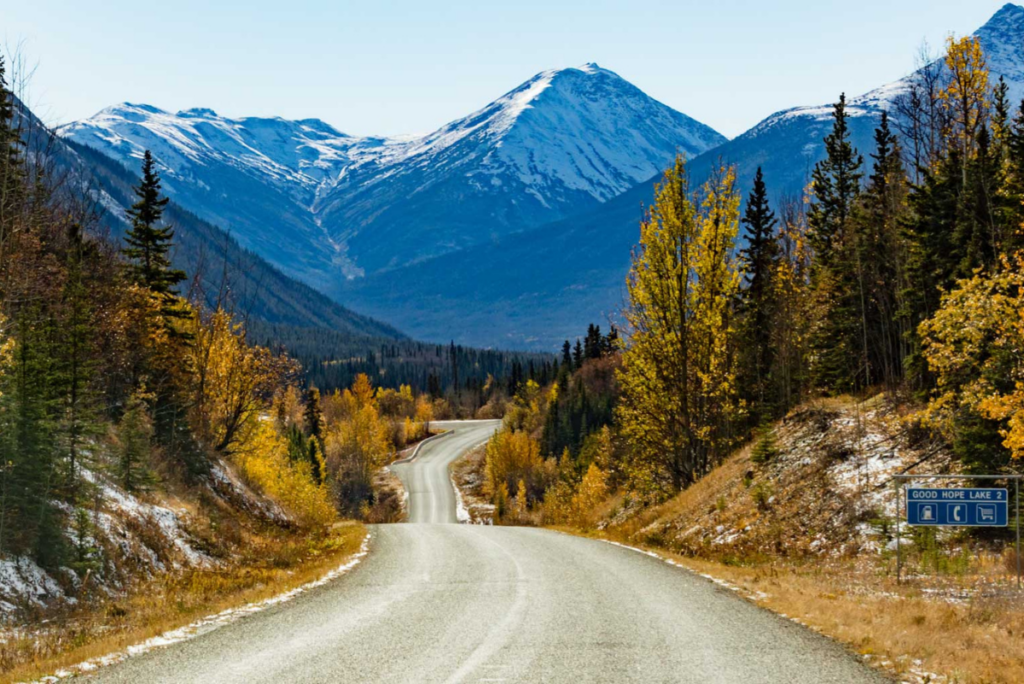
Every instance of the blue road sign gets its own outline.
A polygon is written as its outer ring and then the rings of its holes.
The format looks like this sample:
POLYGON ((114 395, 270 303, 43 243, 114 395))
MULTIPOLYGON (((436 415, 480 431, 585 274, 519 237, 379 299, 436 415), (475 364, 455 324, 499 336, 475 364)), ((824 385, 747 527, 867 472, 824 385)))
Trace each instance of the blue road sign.
POLYGON ((907 488, 907 524, 914 526, 966 526, 979 527, 983 526, 1004 527, 1008 525, 1008 490, 1000 488, 907 488))

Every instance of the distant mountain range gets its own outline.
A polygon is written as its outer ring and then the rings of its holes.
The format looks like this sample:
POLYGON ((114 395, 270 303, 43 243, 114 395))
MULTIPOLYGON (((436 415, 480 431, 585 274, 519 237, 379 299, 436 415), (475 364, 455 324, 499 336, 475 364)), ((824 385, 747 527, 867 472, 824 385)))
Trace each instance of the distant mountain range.
MULTIPOLYGON (((653 183, 678 150, 690 158, 691 175, 698 183, 718 162, 735 163, 744 193, 757 166, 763 166, 772 195, 799 193, 823 151, 822 140, 831 126, 831 105, 800 107, 775 113, 733 140, 653 99, 612 72, 589 63, 580 68, 544 71, 480 110, 427 135, 392 138, 347 136, 319 120, 228 119, 202 108, 171 114, 146 105, 117 105, 62 130, 64 137, 132 166, 145 149, 151 149, 163 170, 167 192, 182 206, 227 231, 246 249, 345 305, 392 324, 421 339, 500 347, 550 349, 621 308, 624 280, 643 205, 651 202, 653 183)), ((1024 8, 1006 4, 978 32, 993 74, 1006 77, 1014 102, 1024 96, 1024 8)), ((853 140, 867 159, 879 115, 908 84, 904 79, 848 100, 853 140)))
POLYGON ((205 108, 171 114, 147 105, 120 104, 62 130, 62 135, 128 164, 150 148, 163 171, 168 194, 203 218, 230 231, 240 242, 289 274, 328 292, 336 293, 343 280, 395 268, 482 243, 597 206, 658 171, 679 151, 692 156, 725 141, 723 135, 656 101, 610 71, 588 64, 580 68, 542 72, 480 110, 427 135, 398 138, 350 137, 317 120, 226 119, 205 108))
MULTIPOLYGON (((175 229, 174 249, 171 255, 174 266, 185 270, 192 279, 188 287, 212 304, 220 298, 233 308, 239 316, 268 325, 331 330, 341 339, 374 345, 380 340, 407 340, 406 336, 393 327, 349 310, 311 287, 286 276, 255 254, 243 248, 231 236, 171 201, 165 209, 165 218, 175 229)), ((133 189, 140 181, 135 171, 91 148, 56 138, 28 108, 17 101, 16 112, 24 140, 32 155, 45 160, 58 192, 67 193, 76 205, 84 200, 93 206, 92 212, 98 219, 96 229, 118 240, 128 226, 126 210, 135 200, 133 189)))

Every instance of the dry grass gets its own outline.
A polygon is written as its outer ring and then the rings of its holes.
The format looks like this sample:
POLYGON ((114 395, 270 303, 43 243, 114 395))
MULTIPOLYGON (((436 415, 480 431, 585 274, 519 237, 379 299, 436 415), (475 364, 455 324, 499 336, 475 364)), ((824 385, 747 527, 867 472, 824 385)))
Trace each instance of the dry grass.
POLYGON ((678 562, 696 571, 726 580, 742 589, 760 605, 799 620, 814 629, 849 645, 872 662, 908 681, 924 681, 930 672, 956 682, 969 683, 1024 682, 1024 601, 1020 596, 976 597, 955 601, 925 597, 918 588, 897 587, 891 579, 860 577, 854 567, 838 564, 826 568, 783 565, 738 567, 707 561, 674 557, 678 562))
POLYGON ((226 569, 189 571, 164 575, 137 584, 120 598, 95 598, 82 607, 55 617, 50 622, 55 628, 42 627, 27 635, 10 635, 0 646, 0 682, 14 682, 34 679, 86 660, 122 650, 129 646, 214 613, 271 597, 317 579, 358 551, 366 533, 365 527, 352 523, 339 523, 322 535, 270 534, 250 540, 243 557, 226 569))

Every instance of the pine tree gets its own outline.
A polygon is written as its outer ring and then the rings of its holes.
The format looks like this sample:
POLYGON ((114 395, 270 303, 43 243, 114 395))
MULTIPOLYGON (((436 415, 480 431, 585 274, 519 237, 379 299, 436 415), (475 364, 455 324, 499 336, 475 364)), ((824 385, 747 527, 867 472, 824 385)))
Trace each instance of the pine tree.
POLYGON ((578 369, 582 367, 583 362, 585 355, 579 338, 577 338, 575 346, 573 350, 573 362, 574 368, 578 369))
POLYGON ((875 131, 875 152, 871 155, 874 163, 855 221, 855 233, 863 267, 868 311, 865 316, 868 342, 868 384, 883 382, 892 388, 902 381, 904 361, 909 353, 908 345, 912 331, 908 324, 905 297, 907 285, 907 249, 900 227, 907 214, 907 182, 897 135, 890 129, 888 114, 883 112, 879 126, 875 131))
POLYGON ((147 150, 144 155, 142 170, 142 182, 134 189, 137 200, 127 212, 132 224, 125 237, 126 245, 121 252, 132 263, 129 272, 133 280, 156 294, 167 296, 177 295, 175 287, 187 277, 183 271, 172 269, 169 256, 174 234, 171 226, 161 225, 162 216, 169 199, 161 196, 161 182, 151 153, 147 150))
POLYGON ((826 157, 815 165, 812 175, 813 202, 808 215, 808 238, 814 251, 811 276, 817 309, 811 343, 814 361, 814 375, 818 386, 835 391, 843 391, 853 388, 863 381, 863 370, 866 363, 863 334, 864 284, 861 256, 850 222, 860 191, 862 159, 850 141, 844 94, 834 106, 832 132, 824 139, 826 157))
POLYGON ((84 238, 80 225, 72 224, 69 229, 66 263, 67 275, 63 290, 65 321, 59 357, 60 384, 63 397, 63 409, 60 424, 60 432, 66 456, 64 483, 69 492, 75 493, 78 487, 77 471, 80 463, 83 444, 88 437, 99 432, 99 421, 96 393, 92 383, 97 365, 95 341, 97 335, 95 309, 91 301, 93 284, 90 280, 91 272, 97 268, 97 247, 84 238))
POLYGON ((572 347, 569 340, 565 340, 562 349, 562 367, 571 370, 573 361, 572 358, 572 347))
POLYGON ((322 444, 324 437, 325 424, 321 404, 321 395, 319 390, 315 387, 311 387, 307 390, 304 416, 306 433, 312 438, 314 438, 322 444))
POLYGON ((779 252, 776 233, 777 218, 770 207, 762 170, 758 167, 742 220, 745 230, 746 247, 740 251, 740 260, 745 276, 740 292, 742 355, 743 378, 739 386, 751 407, 750 416, 754 425, 773 415, 775 410, 770 377, 775 355, 773 329, 776 290, 773 279, 778 266, 779 252))

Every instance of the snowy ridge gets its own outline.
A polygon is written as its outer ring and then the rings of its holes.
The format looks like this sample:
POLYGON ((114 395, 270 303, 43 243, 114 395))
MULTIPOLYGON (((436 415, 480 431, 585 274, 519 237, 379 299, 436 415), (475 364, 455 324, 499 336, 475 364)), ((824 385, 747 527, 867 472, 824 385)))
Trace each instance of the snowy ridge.
MULTIPOLYGON (((1024 95, 1024 7, 1008 3, 995 13, 991 19, 973 34, 978 38, 984 52, 987 65, 992 76, 992 86, 1002 75, 1008 86, 1009 102, 1016 107, 1024 95)), ((884 110, 888 110, 899 96, 907 92, 915 75, 911 75, 847 100, 846 112, 852 118, 869 116, 876 117, 884 110)), ((826 105, 796 107, 774 113, 756 125, 741 137, 762 135, 781 122, 795 119, 828 120, 834 111, 831 103, 826 105)))
POLYGON ((164 175, 167 194, 203 218, 230 231, 244 245, 289 273, 329 292, 329 283, 433 256, 562 217, 607 200, 659 172, 678 151, 692 157, 726 140, 719 133, 651 98, 613 72, 589 63, 580 67, 544 71, 475 112, 425 135, 355 138, 317 119, 225 118, 204 107, 171 113, 148 105, 123 103, 63 128, 60 134, 134 167, 146 149, 151 150, 164 175))

